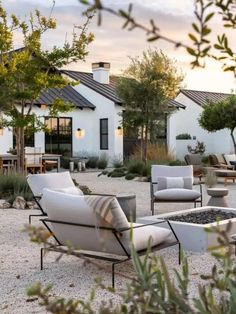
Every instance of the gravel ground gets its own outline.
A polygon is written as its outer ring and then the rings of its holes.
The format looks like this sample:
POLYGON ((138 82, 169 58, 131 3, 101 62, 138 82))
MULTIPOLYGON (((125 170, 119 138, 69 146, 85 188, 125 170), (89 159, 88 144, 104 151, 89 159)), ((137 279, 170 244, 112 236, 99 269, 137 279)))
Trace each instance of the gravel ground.
MULTIPOLYGON (((51 283, 53 284, 52 295, 70 298, 81 298, 86 300, 88 297, 94 282, 94 278, 99 277, 103 278, 104 283, 110 284, 111 280, 111 276, 109 272, 110 264, 98 262, 107 267, 107 271, 98 269, 93 264, 83 265, 82 261, 74 257, 68 256, 64 256, 57 264, 55 261, 56 253, 49 253, 45 258, 45 267, 43 271, 40 271, 39 264, 39 247, 35 244, 30 242, 26 233, 22 232, 24 224, 28 222, 28 215, 36 211, 30 210, 0 209, 0 313, 7 314, 46 313, 44 309, 39 306, 37 300, 29 301, 26 293, 26 289, 36 282, 40 282, 44 285, 51 283)), ((104 176, 98 178, 96 173, 72 174, 81 184, 88 185, 93 191, 111 193, 135 193, 137 198, 137 217, 150 215, 149 194, 149 184, 144 182, 128 181, 116 178, 108 178, 104 176)), ((192 296, 196 295, 197 287, 199 280, 199 270, 203 273, 209 273, 214 260, 208 253, 200 254, 188 252, 188 256, 191 277, 190 294, 192 296)), ((170 248, 157 253, 163 255, 170 270, 174 268, 179 269, 177 258, 177 252, 174 248, 170 248)), ((100 302, 111 298, 116 302, 120 302, 119 297, 99 289, 96 296, 95 307, 99 306, 100 302)), ((165 204, 157 208, 155 213, 161 213, 185 208, 190 205, 176 204, 165 204)), ((230 191, 228 201, 231 207, 236 207, 236 199, 234 199, 236 185, 230 183, 228 187, 230 191)), ((121 292, 127 282, 121 277, 116 275, 116 289, 121 292)), ((129 274, 133 274, 133 270, 131 262, 126 262, 125 267, 125 272, 129 274)), ((34 218, 33 225, 40 225, 37 218, 34 218)), ((116 269, 122 272, 125 266, 122 265, 116 269)), ((204 205, 207 201, 207 197, 204 194, 204 205)))

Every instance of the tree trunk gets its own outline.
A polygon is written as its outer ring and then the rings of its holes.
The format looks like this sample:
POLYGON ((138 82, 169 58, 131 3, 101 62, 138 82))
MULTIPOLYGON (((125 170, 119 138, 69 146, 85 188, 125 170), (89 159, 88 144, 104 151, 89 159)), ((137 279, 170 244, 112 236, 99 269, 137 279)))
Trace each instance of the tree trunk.
POLYGON ((141 134, 140 149, 140 160, 143 160, 143 136, 144 138, 143 133, 144 135, 143 124, 141 127, 141 134))
POLYGON ((236 153, 236 142, 233 134, 234 130, 235 129, 231 129, 230 132, 231 137, 233 142, 234 149, 235 155, 236 153))
POLYGON ((25 161, 24 144, 24 128, 16 128, 16 140, 17 158, 17 173, 24 174, 25 174, 25 161))
POLYGON ((144 160, 145 165, 147 164, 147 160, 148 146, 148 133, 149 129, 148 128, 148 124, 146 124, 145 129, 144 145, 143 162, 144 160))

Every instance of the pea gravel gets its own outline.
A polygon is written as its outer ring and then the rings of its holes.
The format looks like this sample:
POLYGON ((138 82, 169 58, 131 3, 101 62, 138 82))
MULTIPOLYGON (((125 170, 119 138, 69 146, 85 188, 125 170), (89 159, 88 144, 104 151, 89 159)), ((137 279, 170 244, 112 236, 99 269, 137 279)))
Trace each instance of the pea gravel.
MULTIPOLYGON (((97 267, 91 264, 83 265, 83 261, 77 258, 69 256, 64 256, 59 262, 55 262, 56 253, 49 253, 45 258, 45 269, 40 272, 40 253, 39 246, 30 242, 26 233, 22 231, 23 227, 28 221, 28 215, 37 212, 34 210, 0 209, 0 314, 13 314, 46 313, 45 309, 38 305, 38 300, 30 300, 27 296, 26 289, 35 283, 40 282, 45 286, 50 283, 54 286, 51 294, 54 296, 63 296, 67 298, 79 298, 86 300, 88 297, 94 282, 94 278, 99 277, 107 284, 111 284, 110 263, 100 262, 103 265, 107 265, 107 271, 97 269, 97 267)), ((93 191, 111 193, 129 193, 136 194, 137 200, 137 217, 146 216, 150 214, 149 205, 149 183, 132 181, 126 181, 121 178, 109 178, 102 176, 98 178, 96 173, 72 174, 81 184, 87 184, 93 191)), ((198 285, 200 281, 199 276, 199 272, 207 274, 210 270, 215 260, 208 253, 202 254, 188 252, 187 254, 190 266, 191 281, 190 288, 190 297, 196 295, 198 285)), ((172 272, 173 267, 179 269, 177 258, 177 251, 173 248, 169 248, 158 253, 164 257, 170 271, 172 272)), ((111 299, 116 303, 121 302, 119 297, 100 289, 98 289, 94 307, 98 309, 100 302, 111 299)), ((186 208, 186 204, 170 204, 166 204, 158 209, 160 213, 186 208)), ((124 265, 117 267, 117 271, 133 274, 132 262, 128 262, 124 265)), ((120 293, 124 287, 127 281, 120 276, 116 276, 116 288, 120 293)), ((37 226, 42 225, 37 218, 33 218, 33 224, 37 226)), ((235 184, 228 187, 235 192, 235 184)), ((232 197, 230 200, 232 206, 235 201, 232 197)))

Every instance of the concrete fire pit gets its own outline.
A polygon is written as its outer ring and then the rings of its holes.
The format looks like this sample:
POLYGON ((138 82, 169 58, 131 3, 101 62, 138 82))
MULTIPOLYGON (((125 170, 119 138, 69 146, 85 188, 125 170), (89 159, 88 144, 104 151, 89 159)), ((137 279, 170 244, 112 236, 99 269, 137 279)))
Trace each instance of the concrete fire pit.
MULTIPOLYGON (((224 229, 229 221, 230 220, 232 223, 232 227, 230 231, 230 235, 236 233, 236 218, 231 218, 231 219, 224 220, 217 222, 202 224, 193 223, 176 221, 169 219, 172 226, 184 250, 199 252, 203 252, 207 251, 208 247, 213 246, 217 244, 217 236, 212 233, 208 233, 203 229, 219 225, 220 228, 224 229)), ((142 223, 148 223, 156 221, 157 219, 166 218, 173 216, 178 216, 186 215, 190 213, 198 212, 211 211, 209 210, 217 211, 219 210, 223 212, 236 214, 236 209, 234 208, 215 207, 211 206, 207 206, 205 207, 201 207, 173 212, 165 214, 150 216, 139 218, 137 222, 142 223)), ((165 227, 164 223, 162 227, 165 227)))

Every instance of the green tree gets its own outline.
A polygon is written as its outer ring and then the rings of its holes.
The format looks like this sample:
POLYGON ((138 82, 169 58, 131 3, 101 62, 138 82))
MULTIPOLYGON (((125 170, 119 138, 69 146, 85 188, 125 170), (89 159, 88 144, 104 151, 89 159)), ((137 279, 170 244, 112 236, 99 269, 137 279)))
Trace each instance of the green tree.
POLYGON ((162 53, 155 50, 148 50, 147 52, 143 52, 142 58, 131 58, 131 63, 124 72, 122 77, 118 81, 117 88, 117 92, 120 98, 123 100, 125 109, 123 117, 124 117, 124 125, 128 126, 136 130, 136 133, 140 132, 142 151, 142 158, 145 162, 147 159, 147 145, 150 138, 153 138, 152 134, 154 134, 155 130, 158 126, 154 126, 156 122, 164 119, 165 115, 173 111, 173 107, 168 107, 168 100, 175 98, 183 78, 182 74, 179 74, 172 60, 162 53))
MULTIPOLYGON (((56 28, 56 21, 50 16, 46 19, 37 9, 33 15, 31 12, 28 22, 19 20, 15 15, 8 16, 0 2, 0 102, 1 126, 10 127, 15 129, 17 151, 18 157, 17 164, 18 172, 24 172, 24 137, 26 129, 35 132, 44 128, 44 124, 40 119, 32 110, 36 100, 42 91, 52 88, 62 88, 70 83, 66 78, 61 75, 58 69, 70 63, 79 60, 83 60, 87 54, 86 47, 93 39, 93 34, 87 34, 87 28, 91 15, 87 17, 87 21, 83 26, 79 35, 73 32, 73 37, 70 44, 67 40, 62 47, 58 47, 54 46, 51 51, 43 50, 41 46, 42 37, 45 32, 56 28), (14 46, 14 36, 16 32, 21 33, 23 40, 24 49, 13 50, 14 46)), ((50 106, 50 115, 55 116, 60 112, 64 112, 71 109, 71 104, 66 103, 60 99, 56 99, 54 103, 50 106)))
POLYGON ((204 107, 204 109, 199 119, 200 126, 210 132, 215 132, 222 129, 226 128, 230 130, 230 134, 233 142, 235 152, 236 154, 236 141, 234 136, 234 132, 236 125, 236 96, 232 95, 224 100, 215 103, 209 101, 204 107))

